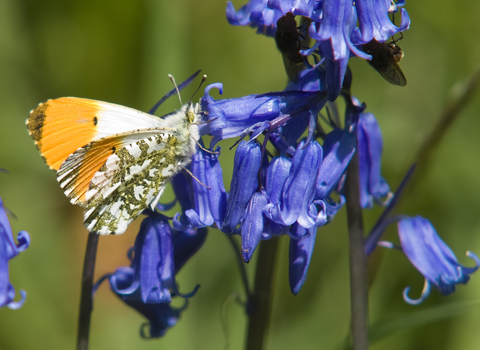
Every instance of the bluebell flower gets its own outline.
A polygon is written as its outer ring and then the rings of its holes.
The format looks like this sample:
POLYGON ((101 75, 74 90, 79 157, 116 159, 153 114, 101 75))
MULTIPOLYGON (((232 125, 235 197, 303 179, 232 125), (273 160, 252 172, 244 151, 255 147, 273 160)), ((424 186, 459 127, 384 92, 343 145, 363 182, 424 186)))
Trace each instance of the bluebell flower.
POLYGON ((241 227, 242 251, 243 258, 245 262, 249 262, 262 237, 262 233, 264 232, 264 227, 266 219, 263 213, 263 210, 268 202, 266 194, 261 191, 253 194, 246 208, 243 222, 241 227))
POLYGON ((25 301, 26 297, 26 291, 20 290, 21 300, 17 302, 14 301, 15 297, 15 290, 9 279, 9 270, 8 261, 16 256, 21 252, 28 248, 30 241, 30 235, 25 231, 20 231, 17 235, 17 244, 14 240, 12 230, 2 201, 0 197, 0 307, 6 306, 12 309, 17 309, 21 307, 25 301))
POLYGON ((173 327, 177 322, 182 311, 186 308, 187 304, 180 308, 173 308, 170 303, 146 303, 142 301, 141 292, 138 288, 129 294, 125 294, 125 291, 129 289, 134 283, 134 273, 132 269, 127 267, 123 267, 118 269, 108 278, 112 289, 120 299, 122 299, 125 303, 139 312, 149 321, 140 328, 140 333, 143 338, 154 338, 163 336, 169 328, 173 327), (145 329, 149 325, 149 334, 146 334, 145 329))
POLYGON ((256 132, 257 135, 268 128, 271 128, 274 121, 280 126, 297 117, 306 113, 316 115, 324 105, 326 101, 326 93, 322 91, 290 91, 276 92, 259 95, 251 95, 238 98, 218 100, 214 100, 209 94, 210 90, 214 88, 219 89, 220 95, 223 91, 223 84, 217 83, 206 87, 204 96, 201 100, 201 107, 203 111, 208 117, 209 122, 202 127, 201 133, 213 135, 212 145, 223 139, 244 136, 248 133, 256 132))
POLYGON ((319 64, 318 65, 302 70, 299 74, 297 82, 289 81, 289 82, 285 90, 287 91, 291 90, 310 91, 326 91, 325 80, 326 82, 325 74, 326 74, 324 65, 319 64))
POLYGON ((312 142, 304 147, 304 143, 299 144, 291 162, 292 162, 288 177, 285 181, 284 185, 277 190, 281 189, 281 197, 279 202, 275 203, 270 202, 264 209, 265 215, 272 221, 285 226, 289 226, 297 222, 304 228, 318 227, 323 225, 326 221, 325 207, 323 200, 314 200, 316 188, 317 177, 322 160, 323 152, 322 147, 316 142, 312 142))
MULTIPOLYGON (((195 178, 191 178, 189 184, 183 174, 178 174, 176 179, 172 182, 177 197, 182 204, 183 215, 176 214, 173 223, 174 227, 179 230, 184 230, 188 228, 192 228, 207 227, 216 224, 219 228, 224 219, 227 198, 225 189, 223 183, 223 176, 221 167, 218 158, 218 154, 209 153, 203 150, 199 149, 193 157, 190 167, 191 172, 195 178), (193 197, 191 201, 189 195, 193 197)), ((217 151, 221 150, 218 147, 217 151)))
POLYGON ((289 249, 289 281, 291 292, 295 295, 298 293, 305 282, 313 251, 315 242, 317 228, 313 227, 309 229, 304 228, 298 224, 293 224, 290 231, 291 235, 289 249))
POLYGON ((277 19, 288 13, 295 15, 300 15, 310 19, 311 23, 308 32, 309 36, 316 41, 312 47, 300 51, 301 55, 308 56, 317 52, 324 60, 326 76, 325 85, 329 100, 334 101, 340 93, 347 68, 349 58, 353 55, 365 59, 369 60, 373 57, 362 50, 363 45, 373 40, 383 43, 393 36, 408 29, 410 25, 410 19, 405 9, 401 9, 401 23, 398 27, 389 19, 389 13, 397 12, 399 7, 404 6, 404 0, 396 4, 390 1, 380 0, 362 0, 353 2, 346 0, 267 0, 251 0, 236 13, 230 1, 227 6, 227 18, 230 24, 237 25, 249 25, 253 27, 258 27, 257 33, 262 33, 271 36, 275 35, 277 19))
MULTIPOLYGON (((188 259, 198 251, 205 241, 207 230, 203 229, 197 230, 175 231, 171 229, 166 217, 156 213, 151 213, 142 223, 133 248, 134 256, 130 267, 121 267, 112 274, 104 276, 96 285, 95 290, 104 279, 108 278, 111 287, 115 294, 129 305, 145 316, 150 321, 150 337, 158 337, 163 335, 167 329, 175 324, 186 304, 183 308, 173 308, 170 304, 172 297, 180 296, 186 299, 194 295, 198 287, 192 292, 183 296, 177 289, 175 281, 175 275, 188 259)), ((144 327, 141 328, 142 335, 144 335, 144 327)))
POLYGON ((346 129, 335 129, 326 135, 323 147, 325 155, 322 164, 321 164, 316 186, 316 198, 328 198, 334 189, 340 191, 340 190, 337 186, 340 182, 356 149, 357 141, 355 133, 350 128, 346 129))
MULTIPOLYGON (((389 18, 388 13, 397 11, 397 5, 392 6, 390 1, 380 0, 357 0, 355 3, 360 28, 355 30, 353 37, 353 40, 356 45, 367 43, 374 39, 380 42, 384 42, 393 36, 408 29, 410 25, 410 19, 405 9, 401 9, 401 23, 398 27, 393 24, 389 18)), ((403 6, 403 3, 399 4, 403 6)))
POLYGON ((237 11, 236 12, 233 4, 229 1, 227 4, 226 14, 228 22, 232 25, 237 25, 244 26, 248 25, 254 28, 257 28, 257 33, 273 37, 276 30, 276 24, 279 18, 285 14, 280 11, 268 8, 267 5, 268 0, 251 0, 237 11))
POLYGON ((443 295, 448 295, 455 291, 455 285, 458 283, 466 284, 470 277, 469 275, 476 271, 480 266, 480 260, 475 254, 467 251, 467 256, 471 258, 475 261, 475 266, 471 268, 465 267, 460 264, 452 251, 443 241, 438 235, 431 223, 426 219, 418 216, 411 218, 405 218, 399 221, 398 226, 398 232, 402 249, 405 254, 410 261, 425 278, 425 286, 419 299, 413 300, 407 295, 411 287, 407 287, 404 291, 404 300, 411 304, 419 304, 428 297, 432 285, 436 286, 443 295))
POLYGON ((289 12, 296 16, 297 15, 303 16, 305 17, 318 19, 319 17, 322 2, 317 0, 268 0, 267 7, 271 9, 276 9, 285 14, 289 12))
POLYGON ((360 112, 357 125, 358 151, 360 167, 359 171, 360 185, 360 200, 362 208, 372 208, 374 200, 380 203, 380 199, 390 194, 390 190, 389 186, 381 175, 381 159, 383 148, 383 141, 380 128, 373 114, 360 112))
POLYGON ((244 217, 247 206, 252 196, 258 190, 258 174, 261 164, 261 151, 259 146, 254 142, 248 142, 242 141, 238 146, 235 154, 233 174, 231 184, 224 221, 221 226, 221 230, 226 233, 237 233, 240 225, 244 217))

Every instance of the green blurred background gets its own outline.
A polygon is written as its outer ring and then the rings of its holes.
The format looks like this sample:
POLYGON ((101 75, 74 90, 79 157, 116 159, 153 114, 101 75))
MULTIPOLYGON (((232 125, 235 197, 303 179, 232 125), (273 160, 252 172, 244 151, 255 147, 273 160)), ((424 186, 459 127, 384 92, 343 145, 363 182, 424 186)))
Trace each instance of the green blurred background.
MULTIPOLYGON (((286 81, 282 60, 272 39, 258 35, 249 27, 231 27, 225 20, 225 0, 186 1, 78 0, 61 2, 52 0, 0 0, 0 167, 8 169, 11 175, 0 174, 0 193, 5 205, 19 218, 12 221, 13 231, 26 230, 31 234, 31 247, 10 262, 11 280, 17 290, 24 289, 28 294, 26 304, 19 310, 0 309, 0 349, 72 349, 75 343, 81 269, 87 231, 82 227, 82 209, 70 205, 57 184, 54 173, 45 166, 26 130, 25 123, 29 111, 45 100, 63 96, 87 97, 117 103, 146 111, 172 86, 166 75, 172 73, 179 82, 200 68, 208 75, 208 83, 223 82, 225 98, 282 90, 286 81)), ((384 135, 384 175, 393 188, 398 185, 419 146, 441 113, 455 84, 469 77, 479 63, 480 51, 478 39, 480 3, 476 1, 407 1, 412 24, 400 44, 406 54, 401 66, 408 80, 407 86, 402 88, 390 85, 366 63, 358 59, 350 60, 354 78, 353 92, 377 117, 384 135)), ((91 349, 223 349, 225 341, 220 314, 221 306, 232 292, 242 292, 231 247, 222 233, 213 230, 202 249, 179 274, 180 289, 187 292, 200 282, 201 287, 177 325, 161 339, 146 341, 138 337, 142 317, 118 300, 104 284, 97 293, 91 328, 91 349)), ((387 251, 370 294, 371 321, 376 335, 385 335, 372 343, 372 349, 480 349, 480 275, 474 275, 467 286, 460 285, 453 295, 444 298, 435 290, 421 306, 410 306, 402 300, 402 290, 412 285, 411 297, 418 296, 423 285, 423 278, 398 251, 387 251)), ((268 339, 268 349, 318 348, 339 349, 349 330, 349 279, 345 214, 343 210, 330 225, 319 230, 308 278, 298 296, 291 295, 288 285, 288 238, 282 238, 271 328, 268 339)), ((480 156, 480 101, 476 93, 434 153, 428 172, 405 203, 404 213, 428 217, 462 262, 471 266, 472 262, 463 255, 467 249, 480 254, 480 156)), ((126 251, 133 244, 139 225, 138 219, 125 234, 117 237, 100 237, 96 277, 127 264, 126 251)), ((243 349, 246 319, 241 308, 231 301, 227 305, 230 349, 243 349)), ((179 107, 178 99, 172 98, 158 112, 164 114, 179 107)), ((228 144, 223 144, 224 174, 230 176, 228 144)), ((365 213, 366 228, 371 227, 380 211, 365 213)), ((188 87, 183 94, 187 98, 193 93, 194 87, 188 87)), ((252 274, 254 261, 246 267, 252 274)), ((237 9, 244 3, 238 0, 234 2, 237 9)), ((171 191, 162 200, 170 200, 171 191)))

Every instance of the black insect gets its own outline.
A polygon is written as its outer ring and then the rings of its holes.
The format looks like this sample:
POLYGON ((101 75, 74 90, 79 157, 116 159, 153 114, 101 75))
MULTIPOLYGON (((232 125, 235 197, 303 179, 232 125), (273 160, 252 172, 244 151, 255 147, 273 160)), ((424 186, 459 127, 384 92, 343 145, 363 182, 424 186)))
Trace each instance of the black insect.
POLYGON ((282 54, 285 70, 290 81, 297 82, 298 78, 298 73, 304 68, 303 63, 303 57, 300 53, 301 45, 301 35, 297 29, 297 23, 294 16, 290 11, 287 14, 279 18, 277 22, 277 29, 275 33, 275 39, 277 47, 282 54))
POLYGON ((399 40, 393 40, 390 42, 380 43, 374 39, 363 46, 364 52, 372 56, 372 58, 369 62, 371 66, 377 70, 382 75, 385 80, 394 85, 405 86, 407 82, 406 78, 398 64, 404 55, 402 49, 395 43, 399 40))

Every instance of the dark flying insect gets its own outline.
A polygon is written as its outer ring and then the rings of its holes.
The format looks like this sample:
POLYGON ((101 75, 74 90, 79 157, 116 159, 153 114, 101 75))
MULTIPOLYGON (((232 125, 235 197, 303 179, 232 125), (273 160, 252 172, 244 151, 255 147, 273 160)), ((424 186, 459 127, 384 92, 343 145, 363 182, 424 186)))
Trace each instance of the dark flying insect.
POLYGON ((282 54, 285 70, 290 81, 297 82, 298 80, 298 74, 303 68, 303 57, 300 53, 301 45, 301 36, 297 29, 297 23, 292 13, 288 12, 287 14, 279 18, 277 22, 277 29, 275 33, 275 39, 277 47, 282 54))
POLYGON ((372 59, 367 62, 382 75, 385 80, 394 85, 403 86, 407 85, 406 78, 398 64, 404 55, 402 50, 396 43, 396 41, 381 43, 374 39, 363 46, 363 49, 366 54, 372 55, 372 59))

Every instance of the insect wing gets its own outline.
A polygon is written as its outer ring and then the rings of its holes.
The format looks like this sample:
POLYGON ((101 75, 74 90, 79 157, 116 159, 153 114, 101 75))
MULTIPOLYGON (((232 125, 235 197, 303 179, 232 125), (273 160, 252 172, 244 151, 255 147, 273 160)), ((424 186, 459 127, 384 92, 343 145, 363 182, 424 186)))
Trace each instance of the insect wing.
POLYGON ((80 148, 68 157, 62 164, 57 173, 57 180, 64 191, 66 196, 70 199, 72 204, 76 204, 84 206, 88 199, 86 196, 95 175, 108 160, 116 151, 133 143, 139 142, 144 139, 154 137, 162 133, 171 133, 176 131, 172 128, 151 128, 113 135, 90 143, 80 148))
POLYGON ((382 70, 377 70, 382 76, 382 77, 390 83, 394 85, 403 86, 405 86, 407 82, 405 76, 403 72, 397 63, 392 62, 388 67, 382 70))
POLYGON ((106 162, 94 176, 85 195, 86 202, 84 223, 89 231, 94 231, 100 234, 119 234, 124 232, 129 224, 145 209, 156 204, 162 193, 168 179, 181 169, 180 162, 184 159, 177 154, 175 133, 161 133, 130 144, 117 150, 107 158, 106 162))
POLYGON ((289 79, 294 82, 297 82, 298 78, 298 74, 303 68, 303 60, 302 56, 299 52, 301 45, 300 35, 297 29, 297 23, 292 13, 288 12, 287 14, 279 18, 277 22, 277 29, 275 33, 275 39, 277 47, 282 54, 285 70, 289 79))
POLYGON ((134 220, 147 206, 156 204, 168 179, 184 165, 186 158, 180 150, 176 125, 185 115, 184 111, 175 113, 166 120, 123 106, 99 101, 69 97, 46 101, 30 113, 27 123, 28 130, 49 167, 57 171, 57 180, 72 203, 84 206, 86 210, 84 220, 85 224, 89 230, 102 234, 123 233, 130 222, 134 220))
POLYGON ((374 39, 368 43, 363 45, 363 48, 366 53, 372 55, 372 59, 368 61, 370 65, 380 73, 385 80, 394 85, 402 86, 406 86, 406 78, 398 64, 403 56, 403 53, 400 47, 394 43, 380 43, 374 39))
POLYGON ((41 104, 31 112, 27 122, 29 132, 42 155, 50 168, 58 171, 65 160, 78 149, 93 141, 113 135, 141 129, 164 126, 162 119, 134 109, 101 101, 70 97, 54 99, 41 104))

